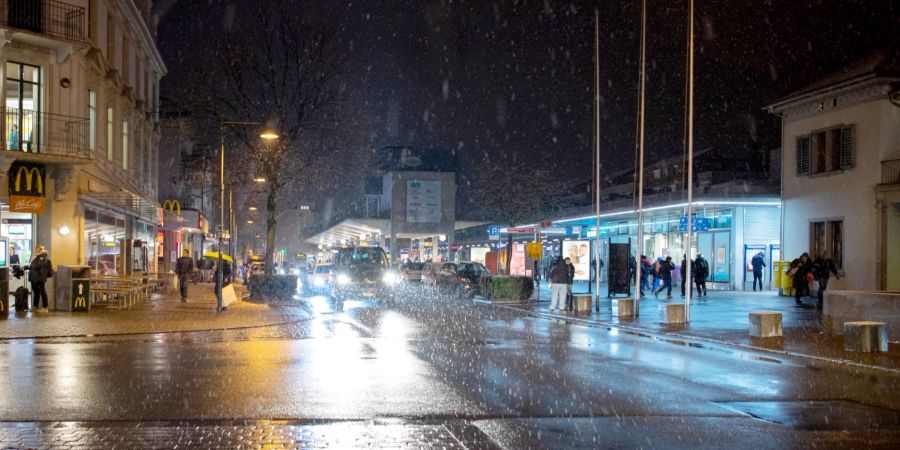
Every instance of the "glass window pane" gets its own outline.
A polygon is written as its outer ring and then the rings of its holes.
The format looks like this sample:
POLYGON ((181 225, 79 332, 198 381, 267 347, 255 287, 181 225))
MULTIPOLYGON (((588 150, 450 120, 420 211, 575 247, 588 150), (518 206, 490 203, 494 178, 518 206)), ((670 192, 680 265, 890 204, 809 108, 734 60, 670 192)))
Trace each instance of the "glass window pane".
POLYGON ((20 79, 20 65, 16 63, 12 62, 7 62, 6 67, 6 77, 10 79, 20 79))

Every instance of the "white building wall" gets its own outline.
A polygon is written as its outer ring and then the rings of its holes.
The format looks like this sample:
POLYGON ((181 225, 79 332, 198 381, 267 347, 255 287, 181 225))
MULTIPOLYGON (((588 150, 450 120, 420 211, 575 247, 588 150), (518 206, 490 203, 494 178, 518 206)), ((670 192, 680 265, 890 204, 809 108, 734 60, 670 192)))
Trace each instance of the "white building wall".
POLYGON ((784 225, 783 256, 787 261, 810 249, 810 222, 819 220, 842 219, 844 228, 844 276, 828 285, 830 289, 876 289, 876 211, 873 187, 879 182, 881 156, 897 149, 899 144, 896 112, 887 112, 893 107, 885 98, 859 104, 828 109, 820 113, 794 119, 785 117, 782 137, 783 153, 783 179, 784 225), (816 130, 842 124, 855 125, 855 167, 846 171, 798 177, 796 173, 796 138, 816 130), (884 130, 883 125, 894 129, 884 130))

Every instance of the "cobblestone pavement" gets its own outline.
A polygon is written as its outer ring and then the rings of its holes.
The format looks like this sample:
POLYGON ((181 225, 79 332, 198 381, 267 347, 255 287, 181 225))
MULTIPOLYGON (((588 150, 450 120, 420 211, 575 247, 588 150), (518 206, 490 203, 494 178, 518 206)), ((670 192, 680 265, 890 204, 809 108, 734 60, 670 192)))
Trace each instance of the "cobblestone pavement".
POLYGON ((478 428, 461 421, 440 423, 395 421, 391 420, 339 422, 266 421, 206 422, 116 422, 112 423, 56 422, 40 422, 0 423, 0 449, 168 449, 191 448, 219 449, 363 448, 498 449, 478 428))
POLYGON ((19 312, 0 322, 0 340, 9 339, 93 336, 237 329, 296 322, 310 317, 309 311, 295 302, 266 303, 238 302, 231 304, 225 312, 216 312, 216 303, 211 284, 192 285, 190 300, 183 304, 176 293, 154 294, 151 299, 124 310, 112 309, 94 309, 86 313, 47 311, 30 311, 26 313, 19 312))

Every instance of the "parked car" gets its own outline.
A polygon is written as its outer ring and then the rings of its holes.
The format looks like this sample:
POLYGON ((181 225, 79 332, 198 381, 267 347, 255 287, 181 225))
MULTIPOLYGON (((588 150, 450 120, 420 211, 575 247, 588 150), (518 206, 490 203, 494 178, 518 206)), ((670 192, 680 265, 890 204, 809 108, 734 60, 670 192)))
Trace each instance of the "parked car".
POLYGON ((404 282, 415 282, 417 283, 422 281, 422 274, 425 267, 425 263, 417 262, 410 262, 401 266, 401 274, 404 282))
POLYGON ((436 263, 435 265, 440 264, 440 269, 433 272, 434 288, 436 293, 445 295, 460 296, 467 298, 472 298, 477 295, 481 295, 479 281, 483 277, 487 277, 491 275, 489 270, 482 263, 467 261, 461 261, 455 262, 436 263))
POLYGON ((309 277, 309 282, 310 290, 318 292, 327 292, 331 287, 334 281, 333 277, 334 273, 332 264, 323 263, 316 266, 312 271, 309 277))

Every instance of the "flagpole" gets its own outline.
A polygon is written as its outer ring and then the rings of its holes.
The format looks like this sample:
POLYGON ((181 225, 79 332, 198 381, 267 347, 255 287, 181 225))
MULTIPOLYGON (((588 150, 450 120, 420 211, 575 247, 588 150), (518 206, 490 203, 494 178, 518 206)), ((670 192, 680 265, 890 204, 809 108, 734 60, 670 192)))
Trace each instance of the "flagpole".
POLYGON ((647 25, 646 0, 642 0, 641 21, 640 57, 639 80, 639 110, 638 133, 638 148, 639 152, 638 171, 637 244, 637 248, 635 256, 636 264, 634 316, 639 318, 641 291, 641 276, 640 257, 642 253, 643 235, 643 200, 644 166, 644 142, 645 120, 645 90, 646 48, 646 31, 647 25))
POLYGON ((688 63, 688 109, 687 118, 688 122, 687 135, 688 158, 687 183, 687 228, 686 257, 687 261, 685 279, 687 286, 685 300, 685 322, 690 322, 690 309, 692 294, 691 263, 692 259, 691 248, 691 243, 693 236, 692 222, 693 202, 692 188, 693 182, 693 140, 694 92, 694 0, 689 0, 688 63))
POLYGON ((595 197, 596 227, 595 232, 595 272, 596 294, 595 310, 599 311, 601 280, 601 262, 600 257, 601 253, 600 248, 601 244, 600 233, 600 193, 601 183, 600 160, 600 74, 599 47, 599 11, 595 10, 595 101, 595 144, 594 165, 595 187, 594 185, 595 197))

